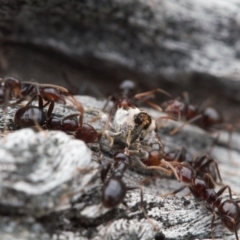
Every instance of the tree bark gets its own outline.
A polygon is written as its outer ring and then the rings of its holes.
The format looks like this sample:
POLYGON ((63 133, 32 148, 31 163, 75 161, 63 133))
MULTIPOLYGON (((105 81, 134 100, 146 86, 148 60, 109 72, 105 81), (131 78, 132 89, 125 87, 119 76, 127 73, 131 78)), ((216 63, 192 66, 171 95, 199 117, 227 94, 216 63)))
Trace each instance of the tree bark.
MULTIPOLYGON (((112 210, 104 208, 101 201, 101 188, 103 184, 100 179, 100 166, 98 162, 100 148, 98 143, 86 146, 81 140, 76 140, 61 132, 55 131, 46 131, 37 133, 29 129, 25 129, 6 134, 1 140, 0 167, 1 171, 0 226, 0 234, 2 239, 134 239, 201 239, 212 238, 210 226, 212 215, 206 208, 204 202, 195 200, 191 195, 186 196, 186 192, 176 196, 160 197, 171 192, 183 185, 172 178, 167 177, 163 174, 150 171, 144 172, 134 169, 127 170, 123 179, 127 186, 139 186, 143 180, 154 175, 155 179, 149 180, 147 184, 142 185, 144 196, 144 208, 154 224, 155 230, 150 221, 145 218, 140 206, 140 194, 138 190, 130 191, 125 198, 128 208, 121 204, 112 210)), ((182 123, 169 121, 167 125, 159 129, 159 133, 166 150, 185 146, 190 152, 196 156, 209 151, 211 144, 214 140, 214 136, 192 125, 187 125, 179 132, 173 136, 169 135, 169 131, 182 123)), ((240 140, 239 134, 233 132, 231 148, 232 162, 228 155, 228 133, 220 130, 220 139, 214 147, 212 155, 218 163, 224 184, 228 184, 236 194, 240 192, 239 181, 238 161, 240 154, 239 144, 240 140)), ((101 109, 105 102, 88 97, 76 97, 82 103, 86 110, 84 122, 89 122, 97 113, 96 109, 101 109)), ((217 239, 235 239, 234 234, 228 231, 221 221, 217 218, 214 224, 213 236, 217 239)), ((60 117, 75 111, 71 106, 55 106, 54 113, 60 117)), ((113 162, 111 152, 103 153, 103 162, 113 162)), ((93 123, 98 131, 103 130, 104 124, 101 120, 93 123)), ((161 114, 151 109, 146 109, 152 117, 156 118, 161 114)), ((5 119, 12 119, 17 107, 11 109, 5 119)), ((8 121, 9 128, 12 121, 8 121)))

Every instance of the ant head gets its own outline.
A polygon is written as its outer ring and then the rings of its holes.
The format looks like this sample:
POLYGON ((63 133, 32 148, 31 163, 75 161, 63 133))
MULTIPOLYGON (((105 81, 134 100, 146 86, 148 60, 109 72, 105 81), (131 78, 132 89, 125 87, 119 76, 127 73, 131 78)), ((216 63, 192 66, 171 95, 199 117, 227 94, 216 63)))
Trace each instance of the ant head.
POLYGON ((134 123, 136 124, 134 128, 134 132, 132 137, 131 139, 131 143, 135 141, 140 135, 142 131, 142 130, 146 130, 150 126, 152 122, 152 118, 148 114, 144 112, 141 112, 135 116, 134 119, 134 123))
POLYGON ((187 107, 186 103, 183 102, 179 100, 175 99, 176 100, 171 100, 166 103, 165 112, 172 114, 176 116, 178 116, 180 113, 181 115, 186 113, 187 107))
POLYGON ((129 99, 118 99, 116 102, 116 104, 118 108, 122 108, 126 109, 130 107, 132 107, 132 105, 129 99))
POLYGON ((206 107, 208 108, 205 108, 202 114, 203 114, 203 123, 205 128, 208 128, 215 124, 219 124, 223 122, 223 119, 219 112, 214 108, 210 107, 206 107))

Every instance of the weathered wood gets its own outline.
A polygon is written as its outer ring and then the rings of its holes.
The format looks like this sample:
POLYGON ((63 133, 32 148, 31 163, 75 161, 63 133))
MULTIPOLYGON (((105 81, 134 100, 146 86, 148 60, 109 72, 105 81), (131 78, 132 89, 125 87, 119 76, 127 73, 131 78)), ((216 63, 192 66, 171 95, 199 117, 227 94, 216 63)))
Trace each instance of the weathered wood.
POLYGON ((240 87, 239 78, 239 4, 237 0, 226 1, 222 0, 198 1, 184 0, 174 1, 152 0, 147 2, 139 0, 120 1, 116 0, 98 1, 92 0, 86 1, 74 1, 52 0, 45 4, 38 1, 8 1, 0 0, 0 40, 3 44, 0 48, 0 75, 13 75, 18 77, 22 80, 29 80, 33 79, 39 82, 50 82, 63 85, 62 72, 68 73, 72 82, 76 87, 72 90, 100 96, 106 96, 124 79, 132 79, 138 82, 143 91, 158 87, 164 88, 177 96, 183 91, 190 92, 191 102, 200 104, 205 100, 211 99, 217 106, 221 101, 221 111, 223 111, 227 121, 233 121, 240 126, 239 118, 236 113, 239 105, 239 91, 240 87), (108 81, 107 87, 102 83, 108 81))
POLYGON ((166 1, 156 0, 146 2, 138 0, 119 1, 115 0, 99 1, 73 1, 69 2, 52 0, 45 4, 38 1, 13 1, 9 2, 1 0, 0 29, 0 38, 20 43, 28 43, 40 46, 52 48, 65 53, 88 64, 93 64, 88 60, 93 59, 107 61, 121 65, 147 73, 173 73, 177 71, 183 72, 201 72, 232 79, 239 79, 239 39, 240 35, 239 28, 239 2, 235 0, 227 1, 221 0, 201 1, 195 2, 183 0, 170 0, 166 1))
MULTIPOLYGON (((161 175, 143 187, 145 207, 148 215, 157 227, 155 231, 151 224, 144 216, 139 206, 140 200, 139 190, 129 192, 125 199, 128 206, 128 211, 122 204, 113 210, 105 209, 101 203, 101 189, 100 170, 97 162, 99 149, 98 144, 89 145, 92 150, 92 158, 89 150, 82 141, 75 140, 61 132, 47 132, 35 133, 29 129, 14 132, 1 139, 0 150, 1 188, 0 209, 0 234, 3 239, 59 239, 108 239, 202 239, 211 238, 211 214, 205 208, 204 203, 198 202, 191 196, 184 196, 186 192, 177 196, 161 197, 159 196, 173 191, 181 185, 175 179, 161 175)), ((170 137, 169 131, 181 123, 169 122, 167 126, 160 129, 160 134, 166 150, 170 148, 178 148, 185 146, 195 155, 208 151, 213 139, 210 134, 194 126, 187 126, 178 133, 170 137)), ((238 183, 239 176, 240 136, 234 132, 232 143, 232 156, 234 163, 229 161, 227 145, 228 138, 226 132, 221 132, 221 139, 214 149, 212 155, 217 159, 224 183, 229 184, 236 194, 240 193, 240 187, 238 183)), ((139 185, 142 180, 149 176, 138 171, 128 170, 124 176, 124 182, 128 185, 139 185)), ((217 220, 214 226, 214 235, 216 239, 235 239, 235 236, 222 225, 221 221, 217 220)), ((101 108, 105 102, 88 97, 79 97, 85 108, 101 108)), ((55 110, 59 116, 74 111, 71 107, 60 107, 55 110)), ((85 121, 88 121, 97 114, 93 111, 86 111, 85 121)), ((97 120, 94 124, 98 130, 103 129, 104 123, 97 120)), ((113 161, 110 153, 104 153, 104 161, 113 161)), ((148 110, 155 118, 160 114, 152 110, 148 110)), ((12 118, 14 111, 13 110, 6 118, 12 118)))

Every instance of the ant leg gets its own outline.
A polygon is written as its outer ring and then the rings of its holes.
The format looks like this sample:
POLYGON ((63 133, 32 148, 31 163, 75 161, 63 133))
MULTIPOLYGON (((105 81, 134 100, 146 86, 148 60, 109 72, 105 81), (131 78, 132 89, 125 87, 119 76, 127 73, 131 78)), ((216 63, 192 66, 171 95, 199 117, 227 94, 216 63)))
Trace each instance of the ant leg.
POLYGON ((42 107, 43 109, 43 102, 42 97, 38 94, 34 95, 31 99, 26 105, 27 106, 29 106, 38 96, 39 105, 40 109, 42 107))
POLYGON ((49 119, 50 118, 54 108, 54 103, 52 100, 51 102, 49 100, 49 102, 47 102, 44 106, 44 107, 48 105, 49 103, 50 102, 49 109, 48 107, 47 115, 47 119, 49 119))
POLYGON ((227 186, 224 186, 217 191, 219 192, 216 193, 218 197, 227 189, 228 189, 229 193, 230 199, 232 199, 232 194, 230 186, 226 185, 227 186))
MULTIPOLYGON (((178 176, 176 171, 172 164, 168 162, 163 159, 161 159, 161 165, 165 165, 167 167, 171 169, 175 176, 178 181, 180 182, 180 180, 179 176, 178 176)), ((178 162, 177 164, 179 164, 178 162)))
POLYGON ((204 115, 200 114, 194 117, 188 121, 185 122, 180 126, 174 129, 170 132, 170 135, 173 135, 179 131, 185 126, 188 124, 190 124, 199 119, 203 117, 203 116, 204 115))
POLYGON ((149 183, 147 182, 150 182, 156 179, 159 179, 159 176, 152 176, 150 177, 146 177, 142 180, 140 181, 140 185, 145 185, 149 183))
POLYGON ((110 111, 109 116, 108 114, 108 118, 105 125, 104 130, 105 132, 107 130, 109 125, 111 125, 111 119, 113 115, 113 109, 114 111, 113 107, 110 111))
POLYGON ((172 97, 169 93, 162 89, 158 88, 150 91, 149 91, 141 93, 135 95, 134 98, 141 100, 145 102, 152 107, 158 111, 162 112, 162 108, 156 104, 146 99, 146 97, 152 96, 155 92, 164 93, 162 94, 169 96, 167 97, 172 97))
POLYGON ((106 122, 108 121, 108 117, 107 114, 102 111, 101 110, 88 108, 89 109, 85 109, 85 114, 86 112, 90 114, 97 113, 97 115, 95 114, 93 114, 97 116, 94 116, 91 120, 90 118, 89 123, 92 123, 100 119, 101 122, 106 122))
POLYGON ((209 188, 213 188, 210 186, 214 186, 213 187, 217 185, 215 181, 211 175, 207 173, 205 173, 203 178, 206 183, 208 187, 209 188))
MULTIPOLYGON (((71 115, 66 116, 60 120, 60 124, 63 125, 63 121, 67 119, 69 119, 75 117, 80 117, 79 114, 69 114, 71 115)), ((51 117, 51 114, 50 115, 51 117)))
POLYGON ((114 140, 112 136, 110 135, 112 134, 109 134, 103 133, 100 138, 99 142, 100 148, 101 150, 107 152, 111 151, 112 145, 113 147, 114 140))
POLYGON ((165 122, 160 124, 156 122, 163 119, 166 119, 176 121, 177 119, 173 117, 169 116, 162 116, 164 117, 160 117, 156 119, 155 120, 155 121, 157 125, 157 129, 160 129, 164 127, 168 124, 165 120, 165 122))
POLYGON ((163 111, 161 107, 154 103, 148 100, 145 100, 146 103, 154 109, 160 112, 162 112, 163 111))
POLYGON ((111 94, 107 99, 103 107, 102 106, 102 111, 105 111, 109 103, 113 98, 113 97, 111 94))
POLYGON ((234 230, 236 238, 236 240, 239 240, 237 231, 237 229, 238 231, 237 226, 239 226, 240 222, 240 218, 236 221, 235 225, 234 230))
POLYGON ((6 124, 7 120, 6 122, 7 118, 6 119, 7 115, 7 109, 9 101, 10 94, 10 90, 7 88, 5 93, 4 96, 3 110, 4 118, 3 116, 4 124, 3 130, 5 134, 6 131, 7 129, 7 122, 6 124))
POLYGON ((219 216, 223 223, 224 222, 227 221, 232 223, 230 224, 234 224, 234 231, 233 231, 235 234, 236 240, 240 240, 239 239, 237 231, 238 230, 237 227, 240 221, 240 219, 236 220, 238 221, 233 220, 235 219, 231 217, 223 214, 219 212, 216 212, 218 216, 219 216))
POLYGON ((170 193, 162 195, 159 196, 161 197, 165 197, 171 195, 175 195, 179 192, 180 192, 188 186, 185 185, 181 187, 170 193))
POLYGON ((156 133, 156 138, 158 139, 151 144, 155 144, 154 143, 158 144, 159 148, 159 152, 163 153, 164 151, 164 146, 158 133, 156 133), (161 152, 160 150, 161 148, 161 152))
POLYGON ((143 200, 143 192, 141 187, 139 186, 129 186, 127 187, 127 191, 129 191, 139 189, 140 191, 140 206, 143 213, 145 217, 153 227, 154 231, 158 230, 157 229, 157 228, 152 219, 148 216, 144 207, 143 200))
POLYGON ((45 83, 40 83, 28 81, 22 81, 23 84, 29 84, 37 86, 38 88, 41 87, 52 87, 57 89, 63 92, 64 93, 69 93, 68 89, 67 89, 64 87, 58 85, 45 83))
POLYGON ((158 166, 147 166, 143 163, 142 162, 137 156, 133 155, 137 161, 138 164, 144 169, 150 169, 163 171, 166 175, 171 175, 171 172, 165 168, 161 167, 160 165, 158 166))
POLYGON ((213 217, 212 215, 211 226, 211 236, 213 240, 214 238, 214 228, 215 216, 215 212, 212 212, 213 217))
POLYGON ((137 139, 140 133, 132 137, 132 129, 128 129, 127 132, 127 134, 126 143, 128 147, 132 144, 130 143, 132 143, 137 139))
MULTIPOLYGON (((208 156, 205 155, 201 157, 196 159, 195 163, 194 168, 197 167, 199 168, 199 170, 203 169, 211 164, 215 165, 214 166, 214 169, 216 174, 219 179, 221 184, 222 184, 222 180, 218 166, 218 165, 215 159, 209 159, 208 156), (203 165, 202 163, 206 160, 206 161, 203 165)), ((218 185, 217 184, 214 179, 213 181, 214 185, 218 185)))
POLYGON ((171 98, 173 97, 166 91, 160 88, 159 88, 145 92, 141 93, 135 95, 134 97, 141 100, 144 100, 144 98, 153 94, 157 92, 162 93, 167 96, 171 98))
POLYGON ((84 109, 82 103, 77 101, 74 97, 75 96, 69 95, 67 99, 72 103, 74 104, 74 105, 80 113, 79 118, 80 127, 82 126, 83 122, 83 118, 85 110, 84 109))
POLYGON ((102 158, 102 154, 100 154, 98 161, 101 165, 101 178, 102 182, 105 182, 105 180, 107 176, 107 175, 109 172, 111 168, 111 163, 103 163, 102 158))

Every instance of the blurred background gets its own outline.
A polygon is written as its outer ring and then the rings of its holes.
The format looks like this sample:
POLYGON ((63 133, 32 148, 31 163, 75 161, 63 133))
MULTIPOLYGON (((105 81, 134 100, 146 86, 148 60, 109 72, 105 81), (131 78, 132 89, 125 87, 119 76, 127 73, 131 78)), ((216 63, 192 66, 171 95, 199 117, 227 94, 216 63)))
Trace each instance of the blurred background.
MULTIPOLYGON (((24 81, 34 80, 43 83, 52 83, 65 86, 71 90, 74 94, 89 95, 101 98, 105 98, 117 90, 119 84, 125 79, 134 80, 137 84, 138 92, 146 91, 156 88, 162 88, 177 98, 184 90, 189 93, 191 103, 199 105, 206 101, 223 113, 226 122, 231 122, 240 130, 240 1, 234 0, 213 0, 203 1, 181 0, 100 0, 80 0, 50 0, 46 2, 34 0, 0 0, 0 76, 14 76, 24 81), (68 80, 64 79, 64 74, 68 76, 68 80)), ((156 99, 159 103, 167 98, 158 94, 156 99)))

